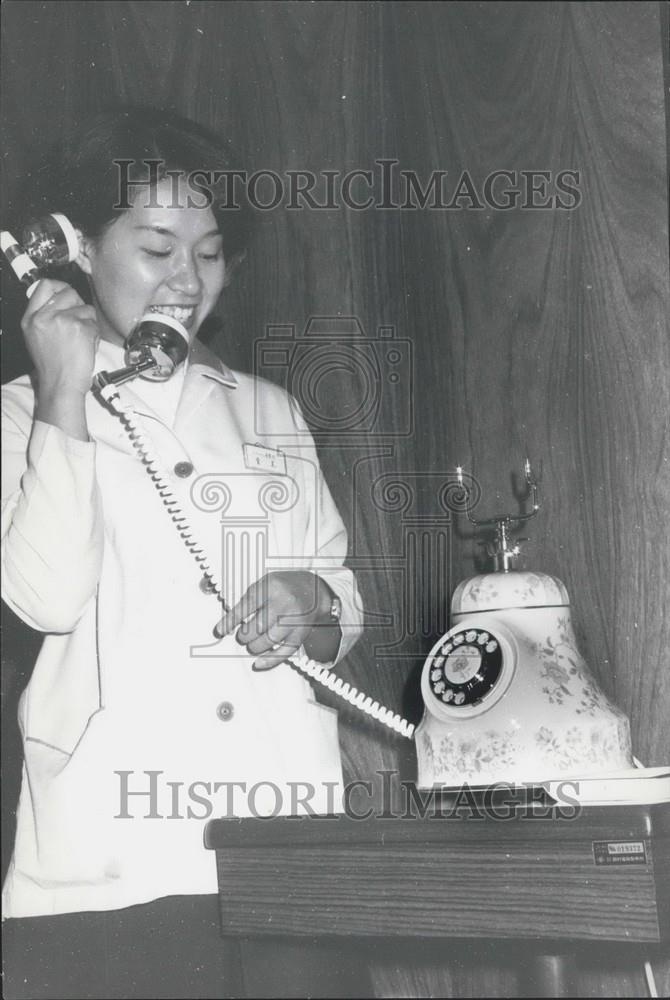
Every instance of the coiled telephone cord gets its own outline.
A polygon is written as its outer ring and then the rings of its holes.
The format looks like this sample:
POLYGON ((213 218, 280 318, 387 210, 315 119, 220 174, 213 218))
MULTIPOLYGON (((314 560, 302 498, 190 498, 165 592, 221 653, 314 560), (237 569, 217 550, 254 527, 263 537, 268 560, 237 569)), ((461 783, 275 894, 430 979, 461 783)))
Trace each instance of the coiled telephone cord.
MULTIPOLYGON (((135 451, 143 464, 161 499, 179 535, 225 610, 229 610, 220 585, 217 580, 203 548, 194 537, 190 523, 170 485, 159 470, 160 464, 152 451, 151 445, 135 421, 136 414, 132 406, 124 404, 117 386, 110 384, 96 389, 96 393, 107 407, 118 417, 135 451)), ((416 726, 354 687, 323 665, 312 660, 303 652, 287 658, 286 662, 296 669, 335 693, 345 701, 399 734, 409 739, 413 737, 416 726)))

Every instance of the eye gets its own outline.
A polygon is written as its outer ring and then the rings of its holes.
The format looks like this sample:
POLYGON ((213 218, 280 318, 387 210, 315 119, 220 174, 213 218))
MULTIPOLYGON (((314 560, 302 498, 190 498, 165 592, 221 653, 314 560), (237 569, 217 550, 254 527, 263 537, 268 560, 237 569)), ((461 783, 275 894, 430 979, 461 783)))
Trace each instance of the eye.
POLYGON ((144 253, 151 257, 158 258, 166 258, 171 254, 171 250, 160 251, 154 250, 147 248, 142 248, 144 253))
POLYGON ((215 261, 223 259, 223 254, 222 250, 212 252, 204 253, 204 252, 200 254, 201 259, 205 261, 215 261))

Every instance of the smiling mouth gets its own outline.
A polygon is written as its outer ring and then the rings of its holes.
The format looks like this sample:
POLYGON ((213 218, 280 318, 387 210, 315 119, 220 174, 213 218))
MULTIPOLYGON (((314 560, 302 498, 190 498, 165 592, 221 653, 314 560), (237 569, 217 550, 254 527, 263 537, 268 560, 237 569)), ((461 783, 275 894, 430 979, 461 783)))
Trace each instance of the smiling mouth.
POLYGON ((164 305, 153 305, 149 307, 149 312, 166 315, 175 319, 187 328, 191 326, 196 314, 196 306, 164 305))

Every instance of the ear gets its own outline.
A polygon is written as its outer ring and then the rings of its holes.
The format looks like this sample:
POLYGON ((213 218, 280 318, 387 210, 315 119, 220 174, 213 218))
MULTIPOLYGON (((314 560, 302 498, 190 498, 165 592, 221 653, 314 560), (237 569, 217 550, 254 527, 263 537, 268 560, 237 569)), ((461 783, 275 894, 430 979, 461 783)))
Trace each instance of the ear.
POLYGON ((224 281, 223 286, 225 288, 231 284, 234 274, 241 264, 246 261, 247 255, 247 250, 243 249, 225 261, 224 281))
POLYGON ((76 231, 79 244, 79 252, 75 262, 84 274, 89 275, 92 273, 92 258, 94 254, 94 249, 93 242, 87 237, 85 237, 81 231, 77 229, 76 231))

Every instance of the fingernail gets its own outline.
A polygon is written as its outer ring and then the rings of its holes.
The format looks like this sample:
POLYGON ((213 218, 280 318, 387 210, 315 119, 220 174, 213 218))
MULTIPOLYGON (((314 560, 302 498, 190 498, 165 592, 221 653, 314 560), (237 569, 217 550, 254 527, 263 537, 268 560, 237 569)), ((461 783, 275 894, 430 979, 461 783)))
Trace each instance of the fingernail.
POLYGON ((215 638, 219 639, 223 638, 226 634, 223 629, 220 623, 215 626, 213 630, 213 634, 215 638))

